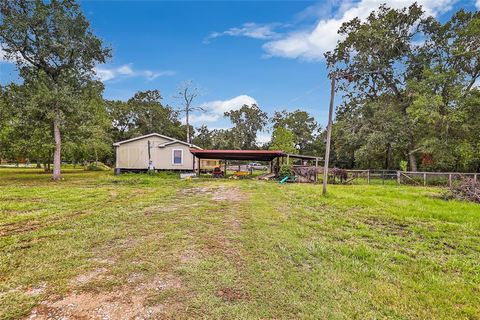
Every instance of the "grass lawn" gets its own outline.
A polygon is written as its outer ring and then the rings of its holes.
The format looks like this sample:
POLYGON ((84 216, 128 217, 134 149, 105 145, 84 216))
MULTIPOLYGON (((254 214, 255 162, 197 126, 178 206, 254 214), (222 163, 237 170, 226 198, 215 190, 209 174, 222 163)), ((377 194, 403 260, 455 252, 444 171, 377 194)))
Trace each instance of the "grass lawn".
POLYGON ((331 186, 328 197, 321 197, 321 185, 281 184, 251 180, 200 180, 182 181, 174 178, 143 175, 123 175, 115 178, 111 173, 68 170, 60 182, 51 182, 50 176, 33 169, 0 169, 0 319, 35 318, 176 318, 371 319, 480 319, 480 205, 439 199, 440 189, 391 185, 331 186))

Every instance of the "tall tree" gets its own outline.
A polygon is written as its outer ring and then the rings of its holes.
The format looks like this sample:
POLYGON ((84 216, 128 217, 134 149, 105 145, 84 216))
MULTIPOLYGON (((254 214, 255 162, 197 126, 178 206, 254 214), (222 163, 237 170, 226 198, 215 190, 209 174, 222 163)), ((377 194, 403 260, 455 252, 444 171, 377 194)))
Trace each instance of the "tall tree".
POLYGON ((234 138, 234 149, 256 149, 257 147, 256 141, 258 131, 262 131, 266 126, 268 118, 267 114, 260 109, 256 104, 250 106, 244 105, 238 110, 233 110, 225 113, 225 116, 229 117, 234 126, 230 131, 234 138))
POLYGON ((269 147, 270 150, 280 150, 284 152, 294 154, 299 152, 295 147, 295 137, 292 131, 283 127, 278 127, 274 129, 272 135, 272 139, 271 143, 269 147))
MULTIPOLYGON (((31 86, 14 84, 12 83, 4 88, 3 95, 4 106, 7 106, 3 115, 7 121, 0 128, 0 149, 4 156, 10 159, 27 158, 45 164, 51 162, 51 157, 53 153, 52 129, 48 114, 41 102, 35 99, 35 88, 31 86)), ((45 169, 48 169, 46 164, 45 169)))
POLYGON ((139 135, 143 135, 156 132, 179 139, 183 140, 185 129, 178 118, 179 113, 168 106, 163 106, 161 94, 158 90, 149 90, 135 93, 135 95, 127 101, 108 101, 107 107, 112 123, 112 139, 115 141, 125 140, 139 135))
POLYGON ((192 131, 190 125, 190 116, 192 112, 197 111, 204 111, 204 108, 198 106, 194 106, 194 102, 197 97, 199 97, 200 93, 199 89, 194 85, 193 81, 188 81, 179 85, 177 94, 176 98, 180 100, 182 104, 181 112, 185 113, 186 127, 186 141, 191 144, 192 131))
POLYGON ((364 163, 373 157, 383 155, 386 167, 392 167, 391 161, 397 161, 398 154, 408 158, 411 170, 418 170, 418 161, 422 160, 421 165, 427 164, 434 153, 438 156, 446 151, 445 147, 455 135, 453 128, 460 128, 460 107, 464 104, 463 100, 475 90, 473 85, 480 74, 479 64, 478 33, 471 31, 477 29, 479 13, 468 13, 461 10, 443 25, 431 17, 425 17, 422 8, 414 3, 410 7, 398 10, 383 5, 369 15, 365 21, 356 18, 343 24, 338 32, 344 37, 338 44, 335 50, 326 54, 327 64, 333 74, 350 74, 350 83, 340 80, 340 89, 344 90, 344 108, 340 108, 341 112, 351 112, 348 116, 344 114, 343 119, 350 119, 341 125, 344 131, 357 132, 363 136, 363 141, 355 154, 357 159, 364 163))
POLYGON ((201 147, 205 149, 212 149, 213 147, 213 132, 209 130, 207 126, 203 125, 199 128, 197 128, 197 131, 194 138, 193 139, 193 143, 196 145, 201 147))
POLYGON ((73 1, 65 0, 52 0, 48 2, 38 1, 12 0, 0 0, 0 37, 6 58, 15 61, 23 78, 36 78, 36 82, 43 88, 44 100, 49 111, 53 128, 54 146, 54 161, 53 180, 60 180, 61 168, 62 126, 70 120, 64 114, 71 108, 70 101, 82 88, 84 83, 91 80, 94 75, 94 66, 98 63, 103 63, 110 55, 110 49, 104 47, 101 40, 92 33, 89 23, 81 11, 79 5, 73 1))
POLYGON ((293 132, 294 136, 295 146, 299 151, 301 153, 305 152, 307 146, 313 142, 319 130, 318 124, 312 116, 308 112, 297 109, 297 110, 290 112, 284 110, 275 112, 272 121, 274 130, 275 129, 282 127, 286 128, 293 132))

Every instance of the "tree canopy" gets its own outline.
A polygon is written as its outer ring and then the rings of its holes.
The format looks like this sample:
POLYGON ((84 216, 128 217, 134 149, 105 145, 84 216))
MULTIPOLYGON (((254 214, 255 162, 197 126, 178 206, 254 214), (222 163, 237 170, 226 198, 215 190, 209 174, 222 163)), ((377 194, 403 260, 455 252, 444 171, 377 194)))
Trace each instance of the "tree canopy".
POLYGON ((344 38, 326 57, 332 76, 348 73, 350 82, 339 77, 340 84, 339 88, 344 94, 344 102, 338 110, 334 131, 335 154, 346 164, 351 166, 397 168, 400 160, 409 159, 410 170, 417 170, 419 165, 425 170, 478 170, 478 153, 473 132, 479 129, 468 119, 478 119, 478 112, 466 106, 478 103, 478 89, 474 85, 480 74, 480 56, 478 36, 479 13, 460 10, 450 20, 443 24, 431 17, 426 17, 420 5, 414 4, 404 9, 392 9, 384 5, 370 14, 364 22, 356 18, 343 24, 339 31, 344 38))
POLYGON ((92 33, 89 23, 81 11, 79 5, 72 1, 64 1, 54 0, 47 2, 40 1, 0 0, 0 39, 6 58, 15 61, 22 77, 27 84, 33 90, 30 98, 39 101, 35 106, 44 109, 45 120, 53 124, 53 131, 51 135, 54 141, 54 164, 53 179, 60 180, 60 174, 62 143, 62 132, 72 124, 72 114, 82 109, 85 104, 81 102, 85 92, 96 84, 92 84, 94 73, 94 66, 98 63, 103 63, 110 55, 110 49, 103 46, 102 41, 92 33))

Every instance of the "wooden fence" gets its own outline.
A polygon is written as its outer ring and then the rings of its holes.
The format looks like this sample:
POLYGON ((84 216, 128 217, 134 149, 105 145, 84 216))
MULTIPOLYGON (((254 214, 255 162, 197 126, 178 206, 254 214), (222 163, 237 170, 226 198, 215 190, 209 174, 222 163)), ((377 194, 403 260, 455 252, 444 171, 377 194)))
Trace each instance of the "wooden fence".
POLYGON ((423 172, 401 171, 387 170, 367 169, 365 170, 345 170, 347 174, 347 178, 340 183, 349 184, 400 184, 406 184, 422 186, 446 186, 451 187, 462 180, 464 178, 472 178, 476 183, 480 178, 480 173, 443 172, 423 172))
POLYGON ((423 172, 397 171, 397 184, 410 184, 427 186, 428 185, 435 185, 452 187, 456 183, 460 181, 465 178, 470 178, 477 182, 479 178, 480 173, 471 173, 449 172, 423 172))

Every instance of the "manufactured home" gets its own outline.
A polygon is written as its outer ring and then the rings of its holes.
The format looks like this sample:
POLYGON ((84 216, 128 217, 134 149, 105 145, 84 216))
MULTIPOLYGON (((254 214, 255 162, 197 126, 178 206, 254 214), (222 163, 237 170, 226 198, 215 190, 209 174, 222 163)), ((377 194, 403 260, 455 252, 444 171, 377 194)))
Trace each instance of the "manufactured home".
POLYGON ((195 145, 156 133, 146 135, 114 143, 113 145, 116 151, 116 173, 131 171, 145 171, 149 169, 160 170, 191 171, 195 171, 196 159, 189 149, 196 149, 201 150, 201 148, 195 145))

